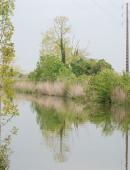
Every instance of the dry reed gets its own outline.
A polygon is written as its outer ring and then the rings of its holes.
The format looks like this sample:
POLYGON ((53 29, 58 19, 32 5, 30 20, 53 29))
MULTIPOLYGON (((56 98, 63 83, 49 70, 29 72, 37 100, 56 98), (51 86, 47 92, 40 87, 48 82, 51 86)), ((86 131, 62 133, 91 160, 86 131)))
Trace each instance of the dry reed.
POLYGON ((83 87, 79 84, 72 84, 74 85, 70 85, 68 89, 68 95, 71 97, 78 97, 85 96, 85 92, 83 87))
POLYGON ((64 96, 65 94, 65 84, 62 82, 52 82, 46 81, 48 82, 41 82, 37 83, 36 88, 37 93, 39 94, 53 96, 64 96))
POLYGON ((17 81, 14 86, 14 89, 19 90, 23 92, 34 93, 35 91, 35 84, 33 82, 29 81, 17 81))
POLYGON ((112 102, 115 102, 113 103, 118 102, 124 102, 128 100, 128 94, 124 88, 120 87, 115 87, 112 91, 111 98, 112 102))
POLYGON ((74 98, 78 97, 85 96, 85 91, 83 87, 81 86, 83 85, 78 84, 74 84, 63 82, 58 81, 52 82, 47 81, 45 82, 40 82, 36 83, 28 81, 20 81, 15 83, 15 89, 22 92, 36 94, 40 95, 57 96, 66 96, 74 98))

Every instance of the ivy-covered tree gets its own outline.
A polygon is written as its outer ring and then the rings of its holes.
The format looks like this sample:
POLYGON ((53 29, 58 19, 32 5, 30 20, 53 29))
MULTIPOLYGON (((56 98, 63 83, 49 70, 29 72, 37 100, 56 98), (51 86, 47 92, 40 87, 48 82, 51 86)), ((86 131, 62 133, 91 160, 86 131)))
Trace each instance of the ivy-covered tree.
POLYGON ((79 46, 79 41, 77 42, 74 37, 72 39, 70 36, 71 28, 69 25, 69 20, 67 17, 63 16, 59 16, 54 19, 54 23, 52 27, 47 30, 43 35, 42 40, 40 54, 42 56, 52 55, 60 57, 61 61, 65 64, 69 64, 73 61, 77 60, 87 55, 86 50, 80 49, 79 46))
POLYGON ((47 31, 44 35, 42 43, 42 49, 41 51, 42 55, 45 54, 43 55, 47 54, 47 55, 51 53, 51 55, 54 54, 52 55, 57 55, 61 56, 61 60, 65 65, 66 61, 66 49, 70 48, 69 47, 68 41, 68 37, 67 35, 70 31, 70 26, 68 24, 68 18, 63 16, 58 16, 60 17, 56 17, 54 21, 54 26, 47 31))

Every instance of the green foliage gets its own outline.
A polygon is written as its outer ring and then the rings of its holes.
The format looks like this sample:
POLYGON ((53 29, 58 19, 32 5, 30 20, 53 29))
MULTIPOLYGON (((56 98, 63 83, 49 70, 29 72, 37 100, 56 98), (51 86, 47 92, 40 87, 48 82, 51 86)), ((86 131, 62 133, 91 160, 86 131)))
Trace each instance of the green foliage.
POLYGON ((8 155, 9 150, 6 144, 5 145, 1 145, 0 148, 0 170, 5 170, 9 168, 9 164, 8 155))
POLYGON ((123 75, 121 77, 122 87, 126 89, 128 92, 129 95, 130 93, 130 77, 128 73, 123 73, 123 75))
POLYGON ((72 70, 75 75, 77 76, 84 75, 84 74, 87 75, 94 75, 98 73, 99 72, 100 72, 105 69, 112 69, 111 65, 104 60, 99 60, 99 61, 92 59, 79 59, 78 61, 71 63, 72 70))
POLYGON ((103 59, 102 59, 98 61, 97 61, 96 65, 95 70, 96 73, 100 72, 105 69, 112 69, 112 68, 111 64, 110 64, 103 59))
POLYGON ((54 19, 54 24, 44 33, 42 38, 40 54, 41 56, 46 55, 53 55, 58 56, 63 63, 70 64, 71 62, 81 58, 81 57, 85 57, 87 55, 86 50, 82 49, 79 48, 79 42, 76 42, 75 38, 71 39, 70 35, 69 35, 71 31, 71 27, 69 24, 69 20, 67 17, 63 16, 59 16, 54 19))
MULTIPOLYGON (((40 105, 37 103, 33 103, 33 109, 36 110, 37 114, 37 120, 40 125, 41 130, 50 132, 52 131, 56 133, 57 134, 59 133, 61 128, 63 128, 64 123, 65 124, 64 128, 70 128, 72 125, 73 123, 74 125, 77 120, 79 124, 80 124, 84 123, 87 118, 87 114, 84 114, 84 109, 83 111, 78 114, 77 115, 76 109, 79 105, 81 108, 83 107, 81 103, 74 103, 70 100, 69 102, 65 102, 62 98, 60 99, 58 99, 60 103, 63 103, 60 105, 60 109, 55 107, 56 105, 55 100, 51 100, 52 104, 53 102, 55 103, 54 106, 48 106, 48 108, 44 106, 40 105), (77 107, 75 106, 76 104, 77 106, 77 107)), ((46 99, 41 101, 43 101, 43 104, 46 99)), ((38 99, 37 100, 38 102, 38 99)), ((48 101, 49 103, 49 100, 48 101)))
POLYGON ((17 109, 13 102, 14 92, 13 93, 14 78, 15 72, 13 68, 12 63, 14 59, 15 55, 14 45, 12 42, 12 38, 14 30, 14 28, 11 21, 11 18, 13 14, 14 8, 14 0, 1 0, 0 3, 0 132, 0 170, 5 170, 9 169, 9 162, 10 150, 9 146, 11 141, 11 135, 10 135, 6 138, 3 139, 2 130, 2 129, 9 121, 11 117, 15 114, 17 109), (8 117, 11 116, 10 118, 8 117), (6 119, 7 117, 7 121, 6 119))
POLYGON ((14 126, 11 131, 9 132, 11 132, 7 137, 2 140, 1 139, 0 148, 0 170, 5 170, 9 169, 9 165, 10 161, 9 162, 9 157, 11 153, 11 150, 9 146, 11 143, 13 135, 16 135, 17 131, 17 130, 14 126))
POLYGON ((104 103, 111 103, 111 93, 113 89, 117 86, 120 86, 121 84, 121 77, 115 72, 109 69, 105 69, 107 70, 104 70, 97 75, 92 78, 91 82, 91 86, 92 90, 94 90, 95 91, 97 96, 96 96, 99 102, 104 103))
POLYGON ((66 54, 68 54, 70 47, 69 41, 68 34, 70 31, 70 26, 68 24, 68 18, 63 16, 59 16, 54 19, 54 23, 53 27, 48 30, 44 35, 43 37, 42 44, 41 55, 58 55, 61 59, 61 60, 65 65, 66 61, 66 54))
POLYGON ((71 65, 66 65, 61 62, 58 56, 50 55, 45 55, 41 56, 40 60, 37 65, 36 69, 31 73, 30 72, 29 77, 31 80, 40 81, 44 81, 48 80, 52 81, 59 80, 72 80, 74 81, 80 79, 85 81, 85 79, 89 79, 85 76, 89 76, 94 75, 103 70, 107 68, 110 69, 112 69, 111 65, 106 62, 104 61, 106 60, 101 60, 97 61, 93 59, 79 59, 78 61, 74 61, 71 65), (76 77, 77 75, 78 79, 76 77))
POLYGON ((16 107, 13 102, 14 92, 13 93, 14 78, 15 72, 12 65, 15 55, 14 45, 12 42, 12 38, 14 30, 14 28, 11 21, 11 18, 13 14, 14 8, 14 0, 1 0, 0 3, 0 132, 0 170, 5 170, 9 169, 9 162, 10 150, 9 146, 11 141, 11 134, 6 138, 3 139, 2 130, 3 127, 8 123, 10 119, 17 111, 16 107), (8 117, 11 116, 10 118, 8 117), (7 117, 7 121, 6 119, 7 117))
POLYGON ((75 74, 72 73, 71 68, 70 68, 66 66, 64 66, 60 71, 57 79, 60 80, 75 80, 76 77, 75 74))
POLYGON ((68 68, 61 62, 59 58, 55 56, 51 56, 47 55, 48 56, 43 56, 40 58, 40 62, 37 65, 37 66, 36 70, 29 75, 29 77, 33 80, 39 81, 43 81, 48 80, 53 81, 59 79, 63 79, 61 78, 73 75, 74 76, 71 72, 69 68, 68 68))
POLYGON ((71 40, 68 33, 70 33, 71 28, 68 24, 68 18, 67 18, 63 16, 55 17, 54 24, 43 36, 40 53, 41 56, 36 68, 33 72, 29 74, 29 78, 32 80, 37 81, 43 81, 50 80, 48 81, 63 80, 77 80, 76 75, 77 77, 94 75, 101 71, 105 69, 112 69, 111 65, 104 60, 100 60, 98 61, 94 59, 87 59, 84 57, 88 55, 87 54, 85 50, 81 50, 79 47, 79 43, 77 43, 73 40, 72 42, 71 40))
POLYGON ((11 21, 11 16, 13 15, 14 7, 14 0, 6 1, 8 0, 2 0, 0 3, 0 42, 1 40, 0 47, 0 89, 1 87, 0 91, 2 91, 2 95, 0 97, 0 102, 2 102, 4 106, 3 107, 3 111, 0 110, 2 113, 6 111, 6 114, 15 112, 11 109, 14 109, 15 107, 12 101, 12 100, 14 96, 13 88, 15 71, 14 70, 12 64, 13 61, 15 56, 14 44, 12 42, 12 38, 14 30, 14 28, 11 21))

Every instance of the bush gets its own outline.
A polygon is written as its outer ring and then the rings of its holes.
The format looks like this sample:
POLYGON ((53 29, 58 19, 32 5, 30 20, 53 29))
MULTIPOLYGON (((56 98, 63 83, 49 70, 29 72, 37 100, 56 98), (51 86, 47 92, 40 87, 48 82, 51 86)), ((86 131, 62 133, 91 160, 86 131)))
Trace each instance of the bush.
POLYGON ((68 81, 73 80, 71 81, 75 80, 76 77, 74 73, 72 73, 71 69, 67 67, 63 67, 62 69, 61 67, 59 74, 57 78, 59 80, 68 80, 66 81, 70 80, 68 81))
POLYGON ((130 94, 130 77, 128 73, 123 73, 123 77, 122 75, 121 80, 123 88, 126 88, 124 89, 128 91, 128 94, 130 94))
POLYGON ((112 66, 104 60, 100 60, 98 61, 94 59, 81 59, 75 62, 71 63, 72 70, 75 75, 77 76, 84 75, 84 74, 87 75, 94 75, 100 72, 105 69, 112 69, 112 66))
POLYGON ((29 77, 31 80, 42 81, 50 80, 51 81, 57 80, 57 78, 63 76, 61 75, 67 76, 71 74, 71 71, 61 62, 59 58, 55 56, 51 56, 47 55, 48 56, 43 56, 40 58, 40 62, 38 62, 37 67, 29 76, 29 77))
POLYGON ((119 75, 115 72, 109 69, 105 69, 107 70, 104 70, 100 73, 92 78, 91 82, 92 90, 94 90, 95 91, 97 96, 96 96, 99 102, 104 103, 111 103, 111 94, 113 89, 118 86, 121 86, 121 76, 119 75))

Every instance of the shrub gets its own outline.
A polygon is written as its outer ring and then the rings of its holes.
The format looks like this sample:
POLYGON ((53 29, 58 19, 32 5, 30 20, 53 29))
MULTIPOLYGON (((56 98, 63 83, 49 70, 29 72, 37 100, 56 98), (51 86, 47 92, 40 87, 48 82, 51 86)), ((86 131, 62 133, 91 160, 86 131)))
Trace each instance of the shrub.
POLYGON ((60 71, 64 66, 59 59, 60 58, 58 58, 54 56, 45 56, 41 58, 41 61, 38 68, 37 67, 39 74, 40 72, 39 79, 40 80, 56 80, 58 75, 59 75, 60 71))
POLYGON ((74 73, 72 73, 71 69, 68 67, 62 67, 60 70, 59 75, 57 77, 58 80, 68 80, 66 81, 70 80, 74 80, 76 77, 74 73))
POLYGON ((61 62, 59 58, 56 56, 52 56, 46 55, 48 56, 42 56, 40 59, 40 63, 39 61, 36 68, 31 74, 30 72, 29 77, 31 80, 38 81, 52 81, 66 79, 71 79, 75 78, 75 76, 72 72, 70 68, 61 62))
POLYGON ((121 78, 122 85, 124 89, 128 91, 128 94, 130 94, 130 77, 128 73, 123 73, 122 77, 121 78))
POLYGON ((93 90, 95 91, 97 96, 96 96, 99 102, 104 103, 109 103, 113 102, 111 100, 111 96, 112 90, 116 87, 121 85, 121 76, 120 76, 115 72, 109 69, 105 69, 107 70, 104 70, 100 73, 92 78, 91 83, 92 87, 92 91, 93 90))
POLYGON ((98 61, 94 59, 81 59, 75 62, 71 63, 72 70, 75 75, 77 76, 84 75, 84 74, 87 75, 94 75, 98 73, 99 72, 100 72, 105 69, 112 69, 112 66, 104 60, 100 60, 98 61))

